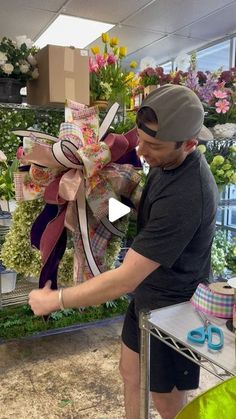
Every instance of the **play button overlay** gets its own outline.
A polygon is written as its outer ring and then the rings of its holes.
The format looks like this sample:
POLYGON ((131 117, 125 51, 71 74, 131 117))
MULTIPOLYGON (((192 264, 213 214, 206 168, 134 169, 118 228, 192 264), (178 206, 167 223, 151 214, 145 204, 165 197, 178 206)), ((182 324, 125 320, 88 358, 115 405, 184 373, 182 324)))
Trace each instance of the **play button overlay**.
POLYGON ((113 198, 110 198, 109 200, 108 213, 108 217, 110 222, 113 222, 121 218, 130 212, 130 207, 128 207, 128 206, 113 198))

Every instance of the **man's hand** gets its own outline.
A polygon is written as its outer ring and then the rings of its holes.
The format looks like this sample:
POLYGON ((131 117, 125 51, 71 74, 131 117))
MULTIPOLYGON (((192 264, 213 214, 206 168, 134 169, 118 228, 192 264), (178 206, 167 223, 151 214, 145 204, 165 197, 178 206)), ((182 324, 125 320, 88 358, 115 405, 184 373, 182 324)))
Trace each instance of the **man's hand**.
POLYGON ((30 292, 29 297, 29 304, 31 308, 35 315, 39 316, 46 315, 50 314, 50 313, 59 309, 59 304, 58 291, 56 290, 51 290, 51 281, 47 281, 44 288, 42 289, 34 290, 30 292))

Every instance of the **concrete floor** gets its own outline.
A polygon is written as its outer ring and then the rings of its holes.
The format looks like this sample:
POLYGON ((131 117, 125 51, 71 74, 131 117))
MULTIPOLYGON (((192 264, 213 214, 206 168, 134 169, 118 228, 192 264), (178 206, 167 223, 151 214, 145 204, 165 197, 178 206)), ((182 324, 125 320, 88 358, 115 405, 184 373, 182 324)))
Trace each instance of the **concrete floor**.
MULTIPOLYGON (((23 340, 0 345, 0 419, 124 419, 122 384, 118 370, 120 342, 120 335, 122 322, 118 320, 104 326, 82 329, 76 332, 27 340, 23 340)), ((220 380, 202 369, 200 389, 190 394, 191 398, 213 386, 220 380)), ((161 417, 152 411, 150 415, 152 419, 161 417)))

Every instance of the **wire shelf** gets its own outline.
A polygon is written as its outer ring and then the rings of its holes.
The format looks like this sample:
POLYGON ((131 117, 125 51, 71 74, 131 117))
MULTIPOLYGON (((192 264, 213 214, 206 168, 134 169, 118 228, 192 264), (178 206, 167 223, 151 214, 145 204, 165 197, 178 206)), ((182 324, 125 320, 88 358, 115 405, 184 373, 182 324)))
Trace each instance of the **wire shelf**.
POLYGON ((18 305, 25 304, 28 302, 28 295, 31 290, 38 288, 38 284, 36 283, 31 282, 26 279, 21 280, 17 281, 15 290, 9 293, 4 293, 0 294, 0 309, 1 309, 8 306, 14 306, 18 305))

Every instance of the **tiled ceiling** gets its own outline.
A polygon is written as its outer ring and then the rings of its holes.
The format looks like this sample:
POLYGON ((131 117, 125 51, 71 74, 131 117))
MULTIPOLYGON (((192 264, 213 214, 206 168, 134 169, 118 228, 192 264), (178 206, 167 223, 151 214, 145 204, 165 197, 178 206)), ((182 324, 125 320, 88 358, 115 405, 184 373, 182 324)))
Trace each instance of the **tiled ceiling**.
MULTIPOLYGON (((7 36, 13 38, 18 35, 25 35, 34 40, 41 34, 60 13, 115 24, 114 28, 109 31, 110 35, 119 37, 120 43, 128 47, 128 59, 135 59, 139 61, 145 57, 151 57, 159 64, 176 57, 179 53, 191 51, 236 32, 236 0, 123 0, 5 0, 1 0, 0 27, 0 37, 7 36)), ((92 43, 99 44, 99 40, 92 43)))

